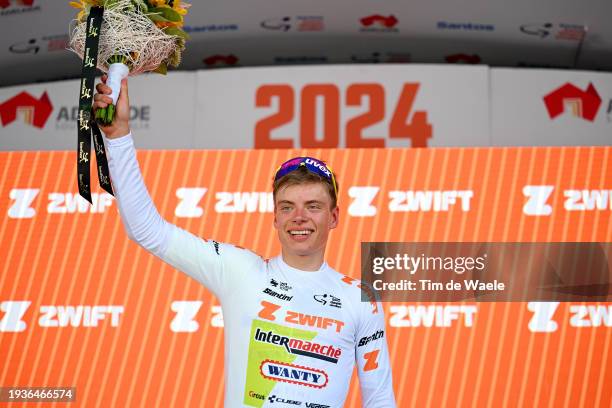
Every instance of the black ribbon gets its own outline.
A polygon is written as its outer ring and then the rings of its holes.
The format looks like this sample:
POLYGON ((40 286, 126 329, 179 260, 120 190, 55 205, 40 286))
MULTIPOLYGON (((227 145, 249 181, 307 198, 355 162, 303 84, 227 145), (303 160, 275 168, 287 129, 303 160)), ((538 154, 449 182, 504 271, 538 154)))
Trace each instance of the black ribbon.
POLYGON ((101 132, 92 115, 92 105, 97 63, 99 37, 104 9, 100 7, 92 7, 87 19, 85 45, 79 95, 79 109, 77 123, 78 134, 77 157, 77 164, 78 186, 80 195, 92 204, 90 180, 91 140, 93 131, 93 137, 97 166, 98 178, 101 187, 110 194, 114 196, 111 184, 109 170, 101 132))

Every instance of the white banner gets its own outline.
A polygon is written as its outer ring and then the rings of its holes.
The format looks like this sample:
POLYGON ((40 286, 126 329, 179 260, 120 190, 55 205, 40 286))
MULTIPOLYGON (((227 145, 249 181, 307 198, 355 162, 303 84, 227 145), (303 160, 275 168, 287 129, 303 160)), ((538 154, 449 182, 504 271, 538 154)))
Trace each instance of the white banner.
MULTIPOLYGON (((77 138, 76 124, 78 108, 77 104, 80 80, 72 80, 50 83, 0 88, 0 150, 76 150, 77 138)), ((129 89, 131 109, 130 126, 140 148, 151 149, 159 149, 172 148, 176 149, 193 147, 195 92, 194 86, 195 74, 189 73, 174 73, 166 76, 155 74, 137 77, 129 79, 129 89)))
POLYGON ((490 144, 489 136, 488 69, 484 67, 410 65, 339 65, 335 66, 318 66, 207 71, 198 73, 197 139, 195 147, 224 149, 231 148, 304 148, 446 146, 486 146, 490 144))
POLYGON ((580 71, 512 69, 491 69, 491 90, 492 130, 493 144, 498 146, 591 145, 612 145, 612 74, 580 71))

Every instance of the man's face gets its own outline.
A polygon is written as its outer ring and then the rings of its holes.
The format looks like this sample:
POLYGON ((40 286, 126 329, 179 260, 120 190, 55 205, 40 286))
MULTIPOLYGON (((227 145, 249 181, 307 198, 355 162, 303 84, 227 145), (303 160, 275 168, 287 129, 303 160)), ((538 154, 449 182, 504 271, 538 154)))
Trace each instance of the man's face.
POLYGON ((328 237, 329 231, 337 226, 339 217, 339 208, 330 209, 332 200, 325 186, 321 183, 308 183, 306 184, 293 185, 283 188, 276 193, 274 225, 278 232, 280 242, 284 252, 296 256, 306 256, 324 253, 328 237))

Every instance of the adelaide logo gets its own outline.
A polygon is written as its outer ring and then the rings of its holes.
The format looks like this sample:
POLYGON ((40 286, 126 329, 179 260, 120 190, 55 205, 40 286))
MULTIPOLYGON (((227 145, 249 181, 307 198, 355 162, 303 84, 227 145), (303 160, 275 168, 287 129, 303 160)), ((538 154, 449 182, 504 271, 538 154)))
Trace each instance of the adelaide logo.
POLYGON ((593 122, 598 111, 602 101, 597 91, 591 82, 584 91, 569 82, 543 97, 546 108, 551 119, 554 119, 563 113, 567 107, 573 116, 589 121, 593 122))
POLYGON ((16 120, 18 112, 22 114, 25 123, 41 129, 44 127, 53 109, 53 107, 46 90, 38 100, 27 92, 23 91, 11 98, 0 104, 0 119, 3 126, 7 126, 16 120))

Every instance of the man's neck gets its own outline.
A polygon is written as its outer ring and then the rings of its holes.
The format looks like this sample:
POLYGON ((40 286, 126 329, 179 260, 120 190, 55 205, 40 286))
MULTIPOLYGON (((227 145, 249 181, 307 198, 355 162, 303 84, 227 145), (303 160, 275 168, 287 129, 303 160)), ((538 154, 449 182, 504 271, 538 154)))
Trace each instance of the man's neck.
POLYGON ((291 267, 297 269, 304 271, 318 271, 323 263, 324 261, 324 253, 313 255, 305 256, 301 256, 287 253, 284 251, 282 251, 282 258, 285 263, 291 267))

